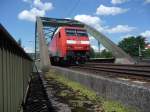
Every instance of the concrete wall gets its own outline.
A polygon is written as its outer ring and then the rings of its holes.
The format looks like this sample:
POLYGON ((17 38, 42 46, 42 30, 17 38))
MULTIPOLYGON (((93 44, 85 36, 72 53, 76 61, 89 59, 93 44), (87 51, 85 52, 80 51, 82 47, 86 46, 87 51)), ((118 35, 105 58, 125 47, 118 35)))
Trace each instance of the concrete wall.
POLYGON ((77 72, 63 68, 55 67, 53 67, 54 71, 58 74, 62 75, 72 80, 80 83, 88 87, 89 88, 93 89, 94 91, 98 92, 99 95, 104 97, 104 98, 118 101, 129 107, 131 107, 136 108, 140 110, 140 112, 150 112, 150 87, 145 87, 141 85, 136 84, 125 81, 120 81, 116 79, 112 79, 101 77, 103 76, 98 76, 90 74, 83 73, 77 72))

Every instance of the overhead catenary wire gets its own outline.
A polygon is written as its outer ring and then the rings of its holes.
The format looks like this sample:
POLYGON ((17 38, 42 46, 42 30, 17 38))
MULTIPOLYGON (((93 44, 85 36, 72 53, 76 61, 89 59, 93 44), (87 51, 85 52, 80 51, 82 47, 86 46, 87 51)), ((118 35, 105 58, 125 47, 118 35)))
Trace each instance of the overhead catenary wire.
POLYGON ((78 6, 80 2, 80 0, 77 0, 75 3, 75 4, 69 12, 68 12, 66 17, 68 17, 72 15, 74 13, 78 6))

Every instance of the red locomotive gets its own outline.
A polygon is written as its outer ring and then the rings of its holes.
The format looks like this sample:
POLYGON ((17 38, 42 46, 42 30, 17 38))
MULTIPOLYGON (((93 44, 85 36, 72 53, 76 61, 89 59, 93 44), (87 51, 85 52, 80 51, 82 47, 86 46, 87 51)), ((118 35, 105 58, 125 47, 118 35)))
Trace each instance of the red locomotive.
POLYGON ((84 63, 89 58, 90 44, 89 39, 87 33, 85 29, 81 27, 74 27, 64 26, 66 27, 62 27, 58 28, 51 40, 51 42, 49 44, 50 59, 52 64, 61 63, 68 63, 66 64, 75 63, 84 63))

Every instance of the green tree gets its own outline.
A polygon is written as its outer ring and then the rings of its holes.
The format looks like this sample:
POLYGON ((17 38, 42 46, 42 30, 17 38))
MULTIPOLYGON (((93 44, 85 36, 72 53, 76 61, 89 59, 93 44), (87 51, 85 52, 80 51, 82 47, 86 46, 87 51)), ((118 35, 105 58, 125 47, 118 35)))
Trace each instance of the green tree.
POLYGON ((111 52, 106 50, 107 49, 105 49, 100 52, 95 52, 93 48, 91 46, 90 50, 90 54, 89 52, 90 58, 112 58, 113 56, 111 52))
POLYGON ((92 59, 93 58, 95 57, 95 53, 93 48, 91 46, 90 49, 89 55, 92 59))
POLYGON ((137 36, 137 37, 132 36, 127 38, 126 38, 119 42, 119 44, 118 44, 120 48, 122 48, 124 51, 132 56, 139 56, 139 47, 141 52, 142 51, 146 48, 144 47, 148 44, 145 42, 145 38, 141 36, 137 36))
POLYGON ((145 58, 150 58, 150 49, 147 49, 142 52, 142 53, 145 58))
POLYGON ((111 52, 106 50, 105 48, 104 50, 103 50, 99 53, 100 52, 95 52, 95 58, 112 58, 113 56, 111 52))
POLYGON ((105 49, 101 51, 100 56, 102 58, 112 58, 113 56, 111 52, 106 50, 107 49, 105 49))

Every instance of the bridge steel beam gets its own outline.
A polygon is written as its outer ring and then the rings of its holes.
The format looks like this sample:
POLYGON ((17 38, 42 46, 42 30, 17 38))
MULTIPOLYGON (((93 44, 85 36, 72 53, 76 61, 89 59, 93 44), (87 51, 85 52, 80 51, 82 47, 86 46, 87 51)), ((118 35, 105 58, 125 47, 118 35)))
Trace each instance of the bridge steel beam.
POLYGON ((134 64, 135 62, 131 56, 130 56, 119 47, 107 37, 94 28, 90 27, 90 26, 83 23, 85 27, 86 28, 88 33, 94 37, 106 48, 110 51, 111 51, 114 57, 116 57, 115 63, 126 64, 134 64))
POLYGON ((37 17, 36 28, 37 26, 36 30, 37 28, 37 34, 35 34, 39 40, 39 44, 40 54, 40 68, 41 70, 46 72, 47 71, 48 71, 50 66, 50 62, 48 52, 48 47, 47 47, 45 38, 43 30, 43 25, 42 21, 40 17, 37 17))

